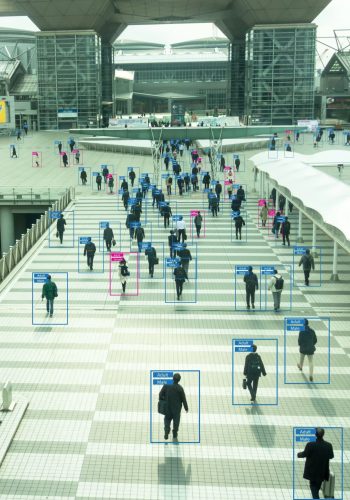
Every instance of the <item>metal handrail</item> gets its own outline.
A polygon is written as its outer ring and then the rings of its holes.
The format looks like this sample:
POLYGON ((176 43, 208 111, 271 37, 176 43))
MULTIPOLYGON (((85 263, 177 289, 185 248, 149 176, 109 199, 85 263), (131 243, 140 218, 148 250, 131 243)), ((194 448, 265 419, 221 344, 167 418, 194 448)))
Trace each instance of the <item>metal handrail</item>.
POLYGON ((11 246, 7 254, 5 252, 0 260, 0 282, 2 282, 10 273, 14 268, 35 244, 54 221, 50 216, 49 211, 63 211, 75 197, 75 188, 71 187, 65 190, 65 194, 54 203, 52 205, 50 209, 43 214, 41 216, 26 233, 22 235, 21 239, 16 241, 15 245, 11 246))

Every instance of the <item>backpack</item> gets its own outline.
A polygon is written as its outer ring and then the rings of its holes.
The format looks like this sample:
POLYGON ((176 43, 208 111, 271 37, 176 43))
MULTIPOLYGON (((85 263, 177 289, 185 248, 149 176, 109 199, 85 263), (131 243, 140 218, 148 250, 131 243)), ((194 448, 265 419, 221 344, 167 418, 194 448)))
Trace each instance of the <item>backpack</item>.
POLYGON ((282 277, 278 278, 275 277, 276 280, 275 285, 275 289, 278 290, 283 290, 284 283, 284 279, 282 277))
POLYGON ((254 355, 256 356, 253 356, 250 362, 249 371, 249 375, 253 377, 254 378, 260 377, 262 369, 261 368, 261 363, 260 356, 258 355, 254 355))
POLYGON ((123 265, 121 268, 121 274, 123 277, 130 276, 130 271, 129 273, 128 269, 126 265, 123 265))

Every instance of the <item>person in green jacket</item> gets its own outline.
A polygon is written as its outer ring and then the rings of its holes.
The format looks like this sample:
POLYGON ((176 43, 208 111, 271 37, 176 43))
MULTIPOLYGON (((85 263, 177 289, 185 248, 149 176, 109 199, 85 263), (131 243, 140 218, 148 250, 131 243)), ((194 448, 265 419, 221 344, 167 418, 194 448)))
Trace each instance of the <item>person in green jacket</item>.
POLYGON ((51 280, 51 275, 49 275, 48 274, 46 283, 43 285, 42 292, 42 300, 46 297, 46 305, 47 313, 50 314, 50 317, 54 316, 53 315, 53 311, 54 299, 58 296, 56 284, 52 281, 51 280))

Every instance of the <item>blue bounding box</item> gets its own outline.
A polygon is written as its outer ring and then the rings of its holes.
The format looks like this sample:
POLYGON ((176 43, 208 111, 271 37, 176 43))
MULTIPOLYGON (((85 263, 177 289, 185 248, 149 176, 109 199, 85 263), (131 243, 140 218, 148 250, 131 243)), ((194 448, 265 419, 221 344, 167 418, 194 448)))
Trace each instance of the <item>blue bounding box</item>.
POLYGON ((58 272, 32 272, 32 325, 41 326, 64 326, 68 325, 69 306, 68 297, 68 272, 58 272), (49 275, 51 275, 51 281, 57 284, 58 296, 54 299, 53 308, 54 310, 52 318, 46 311, 46 298, 42 299, 42 289, 46 282, 49 275))

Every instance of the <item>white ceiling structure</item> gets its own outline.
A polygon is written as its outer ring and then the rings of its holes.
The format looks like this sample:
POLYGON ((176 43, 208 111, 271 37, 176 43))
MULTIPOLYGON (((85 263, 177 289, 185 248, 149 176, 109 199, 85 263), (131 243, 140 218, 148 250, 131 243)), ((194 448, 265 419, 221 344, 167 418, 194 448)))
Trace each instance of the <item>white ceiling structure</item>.
POLYGON ((229 39, 242 37, 248 29, 257 24, 290 24, 311 22, 332 0, 214 0, 146 0, 0 0, 0 16, 28 16, 42 31, 61 30, 80 30, 93 29, 108 41, 113 41, 124 29, 128 25, 171 23, 181 23, 208 22, 215 23, 229 39))
POLYGON ((346 250, 350 252, 350 186, 320 170, 313 166, 321 166, 343 164, 346 168, 350 168, 350 152, 338 150, 324 151, 311 155, 294 154, 294 158, 284 158, 280 160, 269 159, 266 151, 253 156, 251 160, 261 172, 265 172, 282 188, 286 189, 291 196, 300 202, 306 213, 309 211, 310 218, 318 222, 322 221, 327 225, 338 230, 341 235, 334 231, 333 236, 346 250), (313 216, 318 213, 318 217, 313 216))

